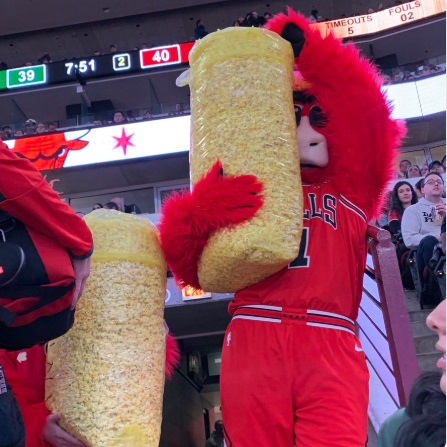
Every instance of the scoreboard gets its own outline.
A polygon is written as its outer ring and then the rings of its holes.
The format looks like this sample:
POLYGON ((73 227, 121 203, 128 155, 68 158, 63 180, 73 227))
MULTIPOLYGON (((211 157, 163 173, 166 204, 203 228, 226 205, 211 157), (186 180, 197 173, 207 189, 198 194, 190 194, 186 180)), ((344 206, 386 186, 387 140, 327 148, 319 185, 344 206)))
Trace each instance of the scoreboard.
MULTIPOLYGON (((112 54, 54 62, 49 64, 0 70, 0 92, 4 90, 11 90, 28 87, 58 84, 77 81, 82 82, 91 79, 146 71, 168 66, 187 64, 190 50, 194 47, 194 42, 183 43, 152 48, 112 54)), ((330 33, 341 39, 350 39, 378 33, 441 14, 445 15, 446 9, 445 0, 416 0, 402 4, 371 14, 311 24, 311 27, 319 30, 324 37, 330 33)))
POLYGON ((195 42, 184 43, 140 50, 96 56, 87 58, 66 60, 46 64, 22 67, 4 70, 0 70, 0 91, 18 89, 27 87, 53 85, 77 81, 84 81, 127 73, 135 73, 167 66, 187 64, 189 53, 195 42))

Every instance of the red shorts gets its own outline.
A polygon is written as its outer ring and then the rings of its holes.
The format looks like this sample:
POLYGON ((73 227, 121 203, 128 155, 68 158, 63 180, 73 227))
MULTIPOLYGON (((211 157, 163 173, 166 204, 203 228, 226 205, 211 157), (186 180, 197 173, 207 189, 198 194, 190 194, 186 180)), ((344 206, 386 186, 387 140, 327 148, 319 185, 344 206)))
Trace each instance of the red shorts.
POLYGON ((354 322, 346 317, 319 311, 282 309, 278 306, 243 306, 237 309, 225 335, 222 355, 221 388, 222 413, 225 429, 227 447, 247 447, 251 445, 259 447, 365 447, 367 440, 368 371, 363 350, 355 332, 354 322))

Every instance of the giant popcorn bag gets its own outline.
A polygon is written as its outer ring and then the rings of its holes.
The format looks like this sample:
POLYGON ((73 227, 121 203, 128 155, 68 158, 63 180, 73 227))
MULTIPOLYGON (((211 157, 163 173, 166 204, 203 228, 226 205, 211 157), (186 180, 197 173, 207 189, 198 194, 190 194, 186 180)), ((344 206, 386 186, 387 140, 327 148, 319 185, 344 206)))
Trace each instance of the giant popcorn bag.
POLYGON ((149 221, 140 217, 107 210, 99 210, 88 215, 85 219, 93 235, 95 249, 92 259, 91 274, 84 293, 77 307, 75 324, 67 334, 49 343, 46 388, 47 405, 51 411, 61 413, 61 427, 91 447, 158 447, 160 437, 164 380, 166 332, 163 323, 164 300, 166 288, 166 266, 155 229, 149 221))
POLYGON ((258 214, 248 222, 234 228, 217 231, 209 240, 199 262, 198 276, 201 287, 205 290, 216 292, 234 292, 268 277, 285 266, 297 256, 302 225, 302 197, 293 98, 293 53, 291 45, 277 34, 264 29, 235 27, 213 33, 196 43, 190 54, 191 82, 192 144, 190 159, 192 184, 196 183, 218 159, 222 161, 224 175, 254 174, 264 185, 264 205, 258 214))

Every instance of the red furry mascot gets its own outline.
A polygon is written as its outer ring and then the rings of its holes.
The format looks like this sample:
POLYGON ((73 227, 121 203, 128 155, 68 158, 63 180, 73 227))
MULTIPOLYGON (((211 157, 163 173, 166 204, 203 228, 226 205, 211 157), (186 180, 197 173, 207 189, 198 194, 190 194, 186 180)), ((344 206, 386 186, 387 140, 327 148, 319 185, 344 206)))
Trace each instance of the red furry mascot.
MULTIPOLYGON (((233 318, 227 330, 222 353, 221 396, 227 446, 242 447, 253 445, 269 447, 355 447, 365 446, 367 437, 368 372, 362 347, 355 333, 354 323, 357 317, 362 291, 362 280, 367 250, 366 237, 367 223, 380 205, 380 199, 386 183, 392 176, 394 157, 405 129, 390 118, 390 110, 380 90, 380 76, 371 64, 360 57, 357 49, 351 44, 344 46, 333 36, 323 37, 300 15, 289 9, 288 15, 279 14, 266 25, 292 44, 296 66, 301 79, 294 95, 304 201, 304 224, 299 255, 289 266, 260 282, 237 292, 229 308, 233 318)), ((262 205, 261 186, 253 176, 227 177, 222 174, 221 166, 217 164, 195 186, 193 192, 166 202, 161 227, 161 237, 168 263, 179 282, 198 286, 197 263, 210 235, 218 229, 235 225, 251 218, 262 205)))

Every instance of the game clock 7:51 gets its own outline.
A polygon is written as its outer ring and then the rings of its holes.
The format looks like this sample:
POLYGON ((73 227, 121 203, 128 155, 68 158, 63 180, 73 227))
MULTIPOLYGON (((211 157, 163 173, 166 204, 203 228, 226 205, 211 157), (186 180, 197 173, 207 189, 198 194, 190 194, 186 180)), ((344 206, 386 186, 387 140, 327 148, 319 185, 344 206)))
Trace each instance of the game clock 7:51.
POLYGON ((83 74, 81 73, 94 73, 96 70, 96 63, 94 59, 89 59, 91 60, 80 60, 76 62, 69 62, 65 63, 66 71, 67 75, 71 76, 71 75, 75 76, 76 72, 83 74))

